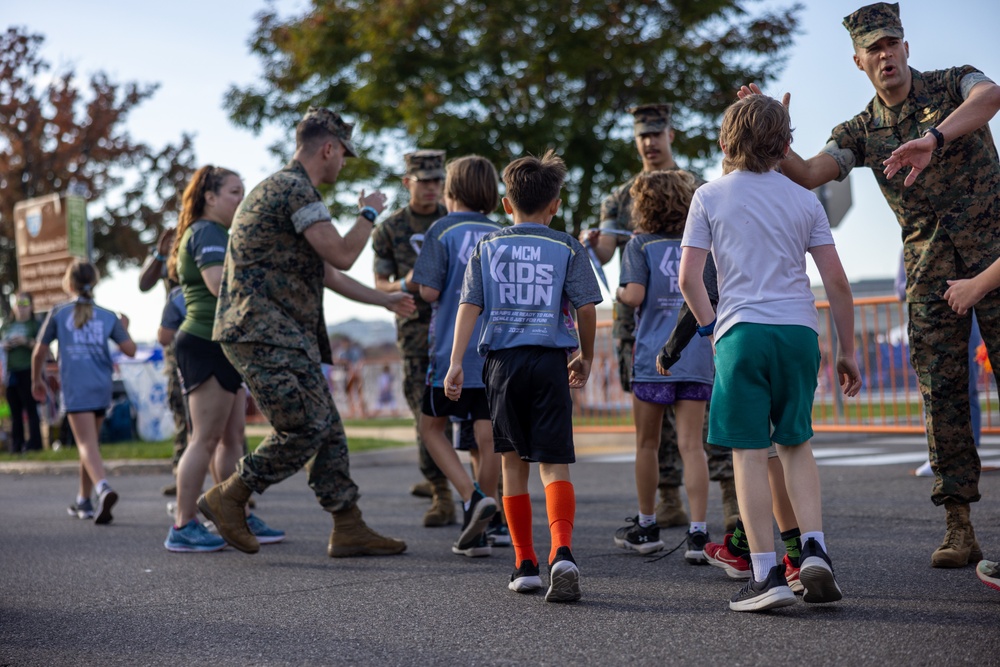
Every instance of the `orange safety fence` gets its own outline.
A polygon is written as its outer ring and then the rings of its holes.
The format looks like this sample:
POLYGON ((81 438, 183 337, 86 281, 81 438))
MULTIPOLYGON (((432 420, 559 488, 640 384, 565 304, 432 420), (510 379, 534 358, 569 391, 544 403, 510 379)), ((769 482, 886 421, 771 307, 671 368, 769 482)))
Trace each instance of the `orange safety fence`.
MULTIPOLYGON (((832 362, 837 344, 828 302, 818 301, 820 332, 819 339, 822 356, 819 380, 814 402, 813 425, 816 432, 837 432, 918 434, 924 432, 922 402, 915 375, 909 363, 905 305, 892 297, 855 298, 855 348, 864 383, 858 397, 847 398, 839 391, 832 362)), ((594 361, 589 381, 583 389, 574 390, 575 429, 579 432, 622 433, 634 431, 631 394, 622 391, 610 321, 600 321, 597 326, 594 361)), ((339 366, 326 367, 328 381, 337 406, 344 418, 410 417, 410 413, 402 391, 402 368, 399 360, 359 363, 357 372, 339 366)), ((989 362, 981 352, 979 361, 974 366, 983 434, 1000 434, 997 387, 992 373, 984 368, 989 362)), ((260 422, 264 420, 249 400, 248 423, 260 422)))

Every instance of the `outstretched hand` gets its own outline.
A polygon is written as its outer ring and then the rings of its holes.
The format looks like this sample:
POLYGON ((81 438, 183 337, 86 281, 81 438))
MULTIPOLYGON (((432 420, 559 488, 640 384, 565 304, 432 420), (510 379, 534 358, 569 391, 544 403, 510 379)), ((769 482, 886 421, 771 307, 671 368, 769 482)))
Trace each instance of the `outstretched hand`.
POLYGON ((904 181, 904 188, 912 185, 921 172, 929 165, 933 152, 937 145, 936 139, 928 134, 921 138, 907 142, 893 151, 889 158, 883 162, 885 176, 890 179, 904 167, 911 168, 904 181))
POLYGON ((370 207, 374 208, 377 214, 381 214, 385 209, 386 202, 387 200, 386 195, 379 190, 376 190, 370 194, 366 195, 364 190, 362 190, 359 199, 359 208, 370 207))
MULTIPOLYGON (((743 99, 752 95, 765 95, 764 94, 756 83, 752 83, 748 85, 743 85, 737 93, 738 99, 743 99)), ((781 101, 786 110, 790 108, 790 93, 786 92, 783 96, 781 101)))
POLYGON ((416 310, 416 306, 412 295, 398 290, 397 292, 385 293, 386 301, 384 307, 391 312, 401 317, 407 317, 413 314, 416 310))

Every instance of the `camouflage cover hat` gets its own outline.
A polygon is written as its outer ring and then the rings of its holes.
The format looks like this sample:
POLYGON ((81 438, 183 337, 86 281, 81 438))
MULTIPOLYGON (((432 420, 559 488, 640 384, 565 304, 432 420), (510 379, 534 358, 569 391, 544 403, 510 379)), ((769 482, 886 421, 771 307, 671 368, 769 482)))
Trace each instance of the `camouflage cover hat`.
POLYGON ((637 135, 662 132, 670 126, 672 105, 668 103, 648 104, 640 105, 629 108, 628 112, 634 115, 634 133, 637 135))
POLYGON ((866 48, 884 37, 889 36, 904 39, 904 34, 899 15, 899 3, 876 3, 861 8, 843 19, 843 24, 849 32, 856 47, 866 48))
POLYGON ((351 140, 351 136, 354 125, 343 120, 340 115, 326 108, 310 106, 303 118, 303 122, 310 121, 321 125, 340 140, 344 146, 347 157, 357 157, 358 153, 351 140))
POLYGON ((445 158, 445 151, 439 150, 420 150, 404 155, 404 159, 406 167, 405 176, 413 177, 420 181, 424 180, 445 179, 445 174, 444 162, 445 158))

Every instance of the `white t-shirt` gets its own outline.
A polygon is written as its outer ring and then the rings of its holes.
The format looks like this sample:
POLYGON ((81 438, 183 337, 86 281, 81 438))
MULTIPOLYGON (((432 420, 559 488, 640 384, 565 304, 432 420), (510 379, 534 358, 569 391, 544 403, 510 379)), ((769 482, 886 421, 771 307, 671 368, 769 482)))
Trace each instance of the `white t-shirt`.
POLYGON ((718 271, 719 295, 715 336, 717 341, 734 325, 741 322, 781 325, 802 325, 818 331, 818 317, 806 270, 805 254, 809 248, 834 244, 827 217, 816 195, 776 172, 759 173, 735 171, 697 189, 690 207, 681 246, 690 246, 712 251, 718 271))

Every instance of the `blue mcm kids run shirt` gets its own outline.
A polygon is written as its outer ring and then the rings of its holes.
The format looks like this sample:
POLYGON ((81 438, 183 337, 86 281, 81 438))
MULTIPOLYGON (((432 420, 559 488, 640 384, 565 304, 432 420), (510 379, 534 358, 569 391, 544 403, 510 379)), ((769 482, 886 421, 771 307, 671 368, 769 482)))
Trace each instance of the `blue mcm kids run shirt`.
POLYGON ((479 354, 485 356, 488 351, 528 346, 574 349, 578 346, 578 336, 570 309, 601 302, 602 298, 587 252, 575 238, 537 223, 520 223, 493 233, 483 238, 472 255, 466 271, 461 302, 475 304, 483 309, 482 330, 478 346, 479 354))
MULTIPOLYGON (((422 249, 413 270, 413 282, 439 290, 439 299, 433 303, 429 337, 430 360, 427 381, 433 387, 443 387, 445 377, 449 368, 456 316, 459 308, 462 287, 467 265, 479 241, 489 233, 501 229, 501 225, 476 212, 454 212, 435 222, 425 234, 422 249)), ((476 342, 481 336, 483 319, 479 318, 463 359, 467 388, 483 388, 482 375, 483 358, 477 353, 476 342)))

